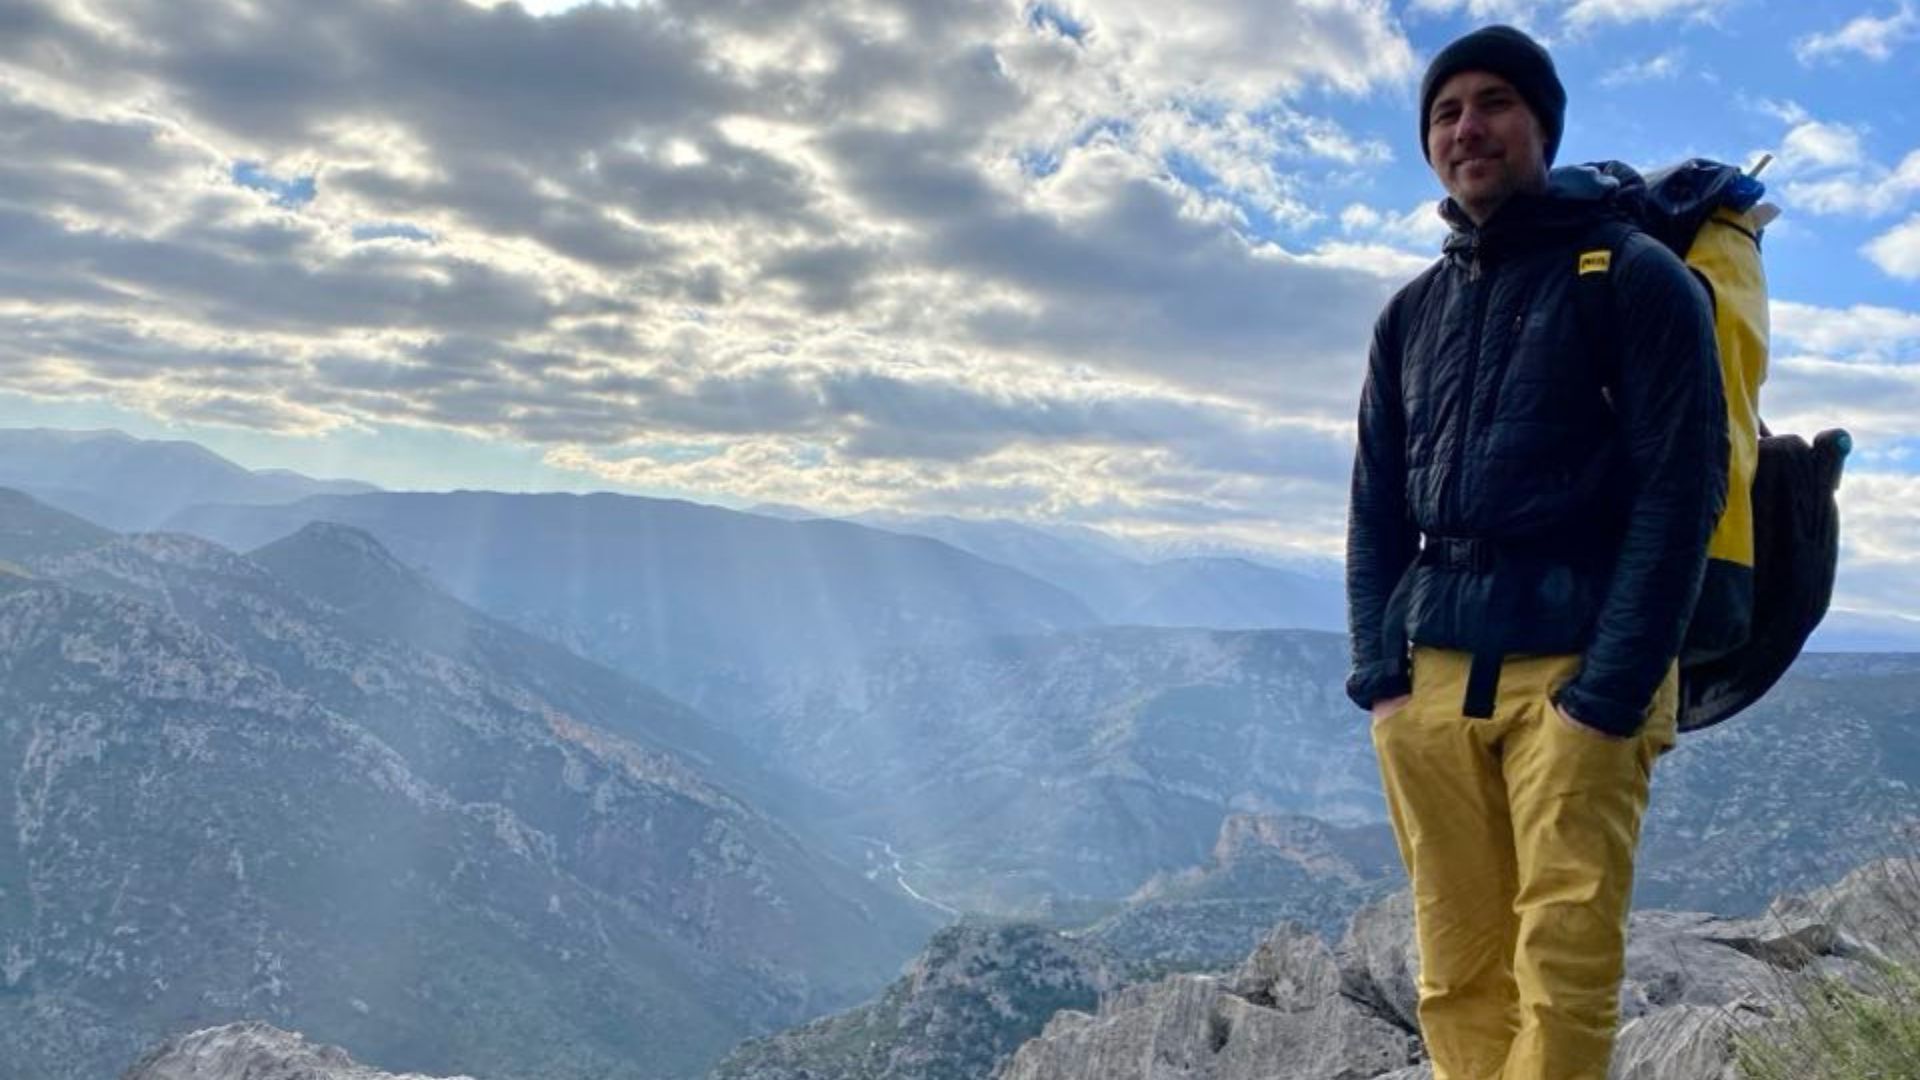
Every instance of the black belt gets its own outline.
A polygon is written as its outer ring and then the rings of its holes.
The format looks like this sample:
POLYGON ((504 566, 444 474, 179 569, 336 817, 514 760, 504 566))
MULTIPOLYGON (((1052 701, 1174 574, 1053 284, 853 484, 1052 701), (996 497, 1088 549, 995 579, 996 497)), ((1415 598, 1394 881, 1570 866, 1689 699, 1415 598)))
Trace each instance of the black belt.
POLYGON ((1498 548, 1486 539, 1423 536, 1419 558, 1423 564, 1449 570, 1483 573, 1493 570, 1498 548))
POLYGON ((1516 550, 1483 538, 1468 538, 1423 536, 1418 563, 1446 570, 1492 575, 1487 607, 1475 631, 1471 645, 1472 658, 1461 712, 1467 717, 1485 719, 1493 715, 1501 665, 1505 656, 1508 627, 1517 613, 1519 594, 1511 573, 1502 574, 1494 572, 1513 563, 1516 550))

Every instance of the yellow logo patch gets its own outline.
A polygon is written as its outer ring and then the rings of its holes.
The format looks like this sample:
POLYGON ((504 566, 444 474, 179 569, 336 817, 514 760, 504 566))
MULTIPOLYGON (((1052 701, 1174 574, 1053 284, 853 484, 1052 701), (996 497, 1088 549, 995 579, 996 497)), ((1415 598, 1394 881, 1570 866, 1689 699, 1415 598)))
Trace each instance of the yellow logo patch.
POLYGON ((1598 250, 1580 253, 1578 267, 1578 274, 1583 275, 1591 273, 1606 273, 1610 268, 1611 252, 1607 250, 1598 250))

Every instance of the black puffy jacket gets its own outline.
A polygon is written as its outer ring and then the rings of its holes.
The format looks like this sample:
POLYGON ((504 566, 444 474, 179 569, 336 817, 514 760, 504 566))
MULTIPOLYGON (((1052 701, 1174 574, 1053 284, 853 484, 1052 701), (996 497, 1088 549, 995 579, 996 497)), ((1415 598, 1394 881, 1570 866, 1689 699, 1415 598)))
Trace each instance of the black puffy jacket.
POLYGON ((1726 496, 1727 431, 1710 299, 1682 261, 1656 240, 1618 224, 1619 182, 1588 168, 1557 169, 1546 193, 1516 195, 1478 229, 1448 201, 1442 210, 1454 227, 1441 260, 1394 296, 1376 324, 1359 417, 1359 443, 1352 480, 1347 561, 1352 668, 1347 693, 1360 706, 1410 691, 1408 642, 1497 653, 1582 653, 1582 669, 1554 698, 1580 720, 1620 735, 1637 731, 1657 686, 1678 653, 1703 572, 1707 542, 1726 496), (1615 357, 1593 346, 1574 297, 1583 253, 1611 249, 1609 272, 1615 357))

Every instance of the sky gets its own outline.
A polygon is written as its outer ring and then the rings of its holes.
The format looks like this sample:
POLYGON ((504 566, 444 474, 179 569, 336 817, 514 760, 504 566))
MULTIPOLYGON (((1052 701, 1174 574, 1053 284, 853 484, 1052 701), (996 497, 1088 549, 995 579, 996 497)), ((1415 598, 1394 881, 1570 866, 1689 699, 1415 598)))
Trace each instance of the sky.
POLYGON ((1775 350, 1761 411, 1775 431, 1849 427, 1860 446, 1843 490, 1842 606, 1920 616, 1920 6, 1909 0, 1815 5, 1754 0, 832 0, 651 0, 617 5, 410 0, 0 0, 0 425, 93 428, 198 441, 242 463, 419 489, 617 490, 744 506, 770 501, 839 514, 874 509, 1090 525, 1129 535, 1337 553, 1342 541, 1357 396, 1372 322, 1387 297, 1434 258, 1443 235, 1413 113, 1424 63, 1451 38, 1492 20, 1522 25, 1550 47, 1570 94, 1561 163, 1616 157, 1646 169, 1698 154, 1747 164, 1774 154, 1764 178, 1783 214, 1766 236, 1775 350))

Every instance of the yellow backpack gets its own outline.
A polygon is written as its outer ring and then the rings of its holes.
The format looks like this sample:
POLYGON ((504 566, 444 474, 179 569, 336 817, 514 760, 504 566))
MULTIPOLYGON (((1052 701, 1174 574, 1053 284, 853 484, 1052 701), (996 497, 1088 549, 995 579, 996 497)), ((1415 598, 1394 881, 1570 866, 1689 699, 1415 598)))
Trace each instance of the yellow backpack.
MULTIPOLYGON (((1593 166, 1620 181, 1635 227, 1655 237, 1682 257, 1711 294, 1728 415, 1728 490, 1725 508, 1709 543, 1707 571, 1681 653, 1681 730, 1696 730, 1723 721, 1759 699, 1789 667, 1830 604, 1838 547, 1838 511, 1834 496, 1852 439, 1843 429, 1823 432, 1811 445, 1796 435, 1772 435, 1759 417, 1759 391, 1767 375, 1769 331, 1767 285, 1761 254, 1762 232, 1778 211, 1760 201, 1765 190, 1756 177, 1765 160, 1750 173, 1725 163, 1693 159, 1642 177, 1617 161, 1593 166)), ((1602 350, 1617 350, 1609 317, 1611 251, 1625 231, 1617 227, 1598 236, 1575 266, 1583 330, 1602 350)))

